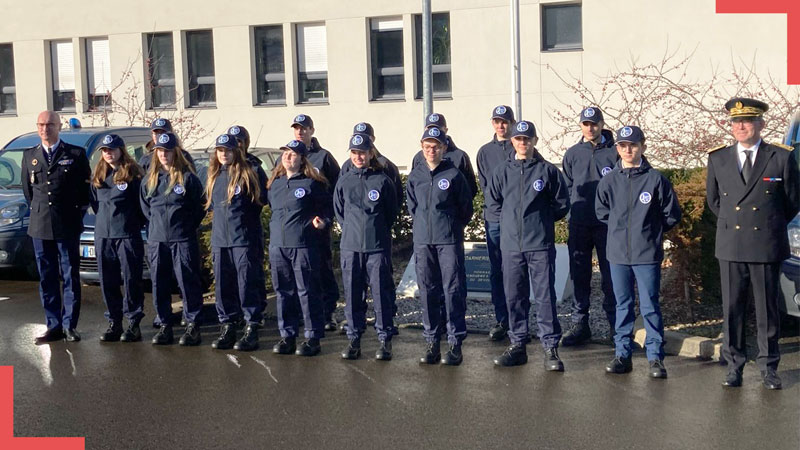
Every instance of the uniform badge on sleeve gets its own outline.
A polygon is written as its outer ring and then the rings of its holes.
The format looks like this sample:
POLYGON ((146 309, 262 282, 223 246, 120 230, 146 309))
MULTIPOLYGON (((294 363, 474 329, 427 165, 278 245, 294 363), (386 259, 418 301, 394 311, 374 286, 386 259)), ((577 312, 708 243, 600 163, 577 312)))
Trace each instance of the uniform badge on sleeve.
POLYGON ((303 198, 306 194, 306 190, 303 188, 297 188, 294 192, 294 196, 298 199, 299 199, 303 198))
POLYGON ((441 190, 447 190, 450 186, 450 181, 447 179, 441 179, 437 184, 438 188, 441 190))
POLYGON ((645 191, 641 193, 639 197, 639 201, 643 204, 648 204, 652 201, 652 197, 650 193, 645 191))
POLYGON ((602 168, 601 173, 602 176, 605 176, 612 171, 612 168, 607 166, 602 168))

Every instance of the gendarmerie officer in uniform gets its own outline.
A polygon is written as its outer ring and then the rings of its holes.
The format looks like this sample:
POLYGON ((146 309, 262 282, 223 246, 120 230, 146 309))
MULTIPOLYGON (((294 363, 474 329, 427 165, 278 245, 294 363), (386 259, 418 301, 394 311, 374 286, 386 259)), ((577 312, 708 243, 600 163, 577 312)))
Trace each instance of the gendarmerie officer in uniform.
POLYGON ((42 144, 24 151, 21 167, 23 193, 30 207, 30 221, 27 234, 32 238, 37 267, 40 275, 40 294, 46 317, 47 331, 36 339, 37 344, 58 340, 79 341, 81 337, 76 330, 80 312, 81 296, 79 273, 79 237, 83 229, 83 216, 89 204, 90 190, 89 185, 90 171, 89 162, 84 149, 61 141, 59 135, 61 124, 59 115, 51 111, 42 111, 37 118, 37 130, 42 144), (63 280, 63 299, 59 280, 59 275, 63 280))
POLYGON ((757 326, 758 354, 756 361, 761 372, 764 386, 769 389, 782 389, 781 381, 777 373, 780 356, 778 343, 780 319, 778 306, 781 262, 790 256, 786 226, 800 210, 800 179, 796 156, 791 147, 763 142, 761 135, 765 122, 762 116, 769 106, 761 101, 747 98, 733 98, 724 105, 731 118, 732 134, 737 142, 729 146, 721 146, 708 151, 707 203, 717 217, 715 256, 719 259, 723 303, 724 325, 723 355, 728 365, 728 373, 723 383, 726 387, 741 387, 743 369, 746 362, 745 333, 745 321, 751 292, 754 301, 757 326))

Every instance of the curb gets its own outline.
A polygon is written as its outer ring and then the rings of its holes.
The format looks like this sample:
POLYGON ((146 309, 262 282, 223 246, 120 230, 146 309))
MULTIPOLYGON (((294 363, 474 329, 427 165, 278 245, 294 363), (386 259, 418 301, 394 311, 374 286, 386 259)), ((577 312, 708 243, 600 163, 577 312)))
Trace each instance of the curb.
MULTIPOLYGON (((664 349, 666 354, 705 360, 719 361, 721 356, 722 338, 711 338, 695 336, 675 331, 665 330, 664 335, 664 349)), ((646 334, 641 316, 636 319, 634 326, 634 341, 644 349, 646 334)))

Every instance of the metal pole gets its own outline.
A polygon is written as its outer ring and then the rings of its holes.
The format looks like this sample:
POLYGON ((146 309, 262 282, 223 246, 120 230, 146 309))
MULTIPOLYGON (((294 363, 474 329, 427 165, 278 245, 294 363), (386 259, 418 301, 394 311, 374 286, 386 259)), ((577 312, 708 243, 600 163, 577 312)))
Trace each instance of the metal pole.
POLYGON ((511 0, 510 6, 511 14, 511 48, 512 70, 512 102, 515 113, 518 120, 522 120, 523 116, 522 111, 521 80, 520 53, 520 29, 519 6, 519 0, 511 0))
POLYGON ((432 71, 432 35, 431 12, 431 0, 422 0, 422 66, 423 99, 424 109, 423 126, 428 115, 433 114, 432 71))

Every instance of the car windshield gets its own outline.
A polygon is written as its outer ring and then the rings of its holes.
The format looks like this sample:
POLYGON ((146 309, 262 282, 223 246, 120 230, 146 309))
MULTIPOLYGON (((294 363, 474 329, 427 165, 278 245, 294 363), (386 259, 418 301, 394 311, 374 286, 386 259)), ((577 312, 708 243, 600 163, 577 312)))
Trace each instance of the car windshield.
MULTIPOLYGON (((29 133, 13 140, 6 145, 3 149, 26 149, 40 144, 41 140, 37 134, 33 133, 29 133)), ((87 145, 93 134, 89 133, 79 133, 64 131, 59 136, 64 142, 81 147, 86 148, 87 145)))
POLYGON ((12 149, 10 150, 5 150, 0 152, 0 186, 4 188, 21 189, 21 163, 24 151, 23 149, 12 149))

